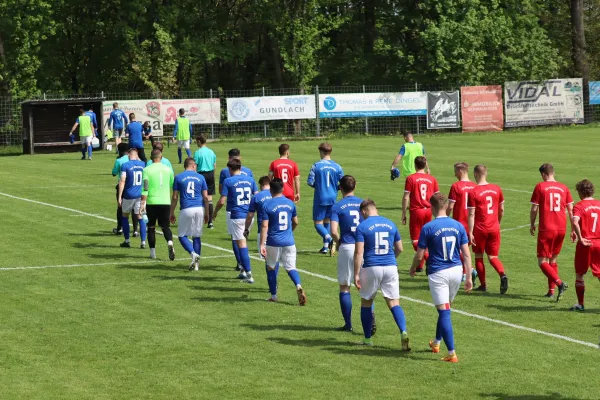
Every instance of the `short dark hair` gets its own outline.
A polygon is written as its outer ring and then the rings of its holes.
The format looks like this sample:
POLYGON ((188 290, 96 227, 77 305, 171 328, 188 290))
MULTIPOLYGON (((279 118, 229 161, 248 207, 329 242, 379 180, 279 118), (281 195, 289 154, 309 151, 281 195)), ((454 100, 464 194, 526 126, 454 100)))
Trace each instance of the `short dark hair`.
POLYGON ((368 199, 363 200, 360 205, 360 210, 363 211, 367 208, 372 207, 376 207, 376 203, 372 199, 368 198, 368 199))
POLYGON ((417 156, 414 161, 415 167, 417 170, 421 170, 426 168, 427 164, 427 160, 426 157, 422 156, 417 156))
POLYGON ((157 140, 158 141, 154 141, 152 144, 153 149, 157 149, 161 151, 162 152, 164 148, 163 144, 159 141, 157 140))
POLYGON ((576 185, 576 189, 579 194, 584 198, 592 197, 595 191, 594 185, 591 181, 587 179, 583 179, 583 180, 577 183, 576 185))
POLYGON ((289 151, 290 146, 287 144, 281 144, 279 147, 279 152, 280 156, 282 156, 288 151, 289 151))
POLYGON ((539 171, 542 174, 550 175, 554 174, 554 168, 551 164, 547 163, 544 163, 544 164, 540 166, 539 171))
POLYGON ((332 153, 332 147, 329 143, 325 142, 323 143, 321 143, 318 147, 319 151, 327 155, 332 153))
POLYGON ((356 186, 356 181, 354 177, 350 175, 344 175, 341 179, 339 184, 340 188, 343 193, 349 193, 355 190, 356 186))
POLYGON ((404 130, 402 133, 403 137, 406 137, 404 138, 411 136, 412 136, 412 132, 408 131, 409 130, 404 130))
POLYGON ((81 106, 80 110, 79 110, 81 115, 83 115, 85 113, 85 109, 82 107, 81 106))
POLYGON ((487 172, 487 168, 486 166, 482 164, 479 164, 474 167, 474 173, 479 174, 486 174, 487 172))
POLYGON ((235 148, 231 149, 230 149, 228 153, 229 157, 229 158, 238 157, 242 154, 241 153, 239 149, 235 148))
POLYGON ((179 115, 183 115, 185 114, 185 110, 184 108, 180 108, 179 111, 179 115))
POLYGON ((205 136, 201 134, 199 135, 197 135, 196 138, 197 142, 200 142, 201 144, 205 144, 207 140, 205 136))
POLYGON ((128 144, 123 142, 122 142, 117 145, 117 149, 120 155, 122 156, 126 154, 128 149, 128 144))
POLYGON ((446 196, 440 192, 437 192, 430 197, 430 202, 432 207, 438 209, 446 208, 448 204, 448 200, 446 196))
POLYGON ((131 120, 135 119, 135 113, 130 113, 129 115, 129 119, 131 120))
POLYGON ((269 184, 270 184, 270 178, 267 176, 261 176, 258 182, 260 187, 265 186, 269 184))
POLYGON ((189 157, 185 159, 184 164, 184 168, 187 169, 191 164, 195 162, 194 158, 190 157, 189 157))
POLYGON ((468 164, 465 162, 459 162, 455 164, 454 163, 454 168, 461 171, 465 172, 468 171, 468 164))
POLYGON ((240 160, 236 159, 232 159, 228 161, 227 166, 229 168, 233 170, 234 171, 240 170, 242 165, 240 160))
POLYGON ((284 185, 282 180, 278 178, 274 178, 270 183, 270 191, 272 195, 277 195, 282 193, 283 191, 283 185, 284 185))
POLYGON ((151 158, 152 160, 156 160, 163 156, 161 151, 157 149, 153 149, 151 153, 151 158))

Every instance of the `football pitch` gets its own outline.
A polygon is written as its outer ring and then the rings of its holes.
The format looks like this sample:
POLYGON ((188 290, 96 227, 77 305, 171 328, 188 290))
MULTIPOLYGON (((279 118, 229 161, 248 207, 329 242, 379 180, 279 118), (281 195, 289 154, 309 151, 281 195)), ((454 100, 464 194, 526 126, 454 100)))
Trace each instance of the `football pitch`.
MULTIPOLYGON (((176 262, 168 261, 166 242, 157 235, 157 260, 150 260, 148 250, 140 250, 138 238, 132 238, 132 249, 122 249, 111 231, 115 226, 115 178, 110 175, 115 156, 112 152, 94 152, 93 161, 79 161, 80 153, 0 157, 0 219, 2 226, 0 245, 0 399, 184 399, 191 398, 300 399, 390 398, 413 399, 599 399, 600 379, 598 373, 600 318, 600 282, 587 274, 585 313, 567 311, 576 302, 573 265, 574 245, 567 240, 559 259, 560 276, 571 286, 559 304, 544 297, 548 282, 537 265, 535 240, 528 230, 531 191, 540 178, 537 168, 546 161, 555 165, 557 179, 567 184, 576 198, 575 182, 589 177, 600 192, 597 142, 599 127, 585 127, 473 135, 421 136, 431 169, 446 194, 454 180, 452 164, 464 160, 472 167, 481 162, 489 167, 489 181, 501 185, 506 200, 500 255, 511 283, 507 295, 499 295, 499 278, 486 260, 489 293, 459 293, 454 303, 453 322, 459 364, 444 363, 428 349, 428 341, 434 337, 437 313, 432 305, 425 274, 410 278, 407 272, 414 254, 408 238, 408 227, 400 225, 403 182, 389 180, 389 167, 403 141, 401 137, 332 139, 333 159, 357 179, 357 196, 374 198, 382 215, 394 220, 400 230, 406 251, 399 258, 401 304, 405 311, 413 352, 401 353, 399 332, 380 294, 375 301, 378 328, 373 347, 358 346, 362 336, 359 292, 352 290, 354 334, 335 330, 344 324, 339 310, 336 259, 316 253, 322 244, 312 225, 312 190, 305 183, 311 164, 318 160, 317 141, 291 142, 291 158, 299 164, 303 194, 298 209, 300 224, 295 233, 301 279, 309 300, 306 307, 298 307, 294 286, 282 269, 279 275, 279 304, 267 303, 268 293, 264 264, 256 256, 256 229, 249 237, 255 285, 239 283, 222 212, 213 230, 205 230, 200 272, 188 272, 188 256, 176 240, 176 262)), ((267 173, 270 161, 278 157, 276 142, 210 143, 217 154, 218 170, 225 166, 229 148, 240 147, 244 165, 252 169, 257 178, 267 173)), ((178 173, 184 169, 177 162, 176 147, 164 150, 178 173)))

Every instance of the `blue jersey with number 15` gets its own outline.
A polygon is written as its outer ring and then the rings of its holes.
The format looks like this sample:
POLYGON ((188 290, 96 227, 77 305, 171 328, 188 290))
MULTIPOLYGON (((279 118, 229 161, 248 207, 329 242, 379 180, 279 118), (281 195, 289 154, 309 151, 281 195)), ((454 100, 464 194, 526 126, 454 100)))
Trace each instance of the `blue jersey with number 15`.
POLYGON ((394 244, 401 240, 400 235, 394 223, 388 219, 380 216, 371 216, 363 221, 356 230, 356 243, 364 242, 363 268, 378 266, 397 266, 394 248, 394 244))
POLYGON ((335 221, 338 222, 340 230, 340 240, 341 244, 355 244, 355 233, 356 229, 363 219, 360 209, 361 199, 355 196, 348 196, 337 202, 332 208, 331 217, 331 221, 335 221))
POLYGON ((256 183, 251 177, 239 174, 240 175, 234 175, 224 180, 221 195, 227 197, 227 201, 226 210, 231 213, 230 219, 245 219, 249 211, 249 207, 252 197, 258 190, 256 183))
POLYGON ((426 224, 422 229, 419 237, 418 244, 419 249, 429 249, 429 257, 427 261, 427 275, 432 274, 442 270, 462 265, 460 257, 460 250, 461 246, 468 243, 466 231, 461 223, 449 217, 437 217, 436 219, 426 224))
POLYGON ((127 199, 137 199, 142 197, 142 174, 146 164, 140 160, 131 160, 121 165, 121 177, 125 176, 126 177, 122 198, 127 199))
POLYGON ((181 210, 194 207, 203 207, 204 205, 202 191, 208 190, 205 178, 201 175, 194 171, 184 171, 176 176, 173 183, 173 191, 178 191, 180 199, 180 208, 181 210))
POLYGON ((268 227, 267 240, 266 245, 274 247, 285 247, 295 245, 292 227, 292 219, 297 216, 296 206, 292 201, 282 196, 279 196, 268 201, 264 204, 262 214, 262 220, 268 220, 268 227))

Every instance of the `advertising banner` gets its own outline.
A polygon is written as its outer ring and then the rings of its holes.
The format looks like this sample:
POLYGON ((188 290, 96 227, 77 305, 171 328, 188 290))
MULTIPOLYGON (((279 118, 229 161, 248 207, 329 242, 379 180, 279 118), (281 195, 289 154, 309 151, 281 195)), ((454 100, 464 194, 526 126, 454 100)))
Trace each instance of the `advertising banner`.
POLYGON ((220 99, 178 99, 174 100, 161 100, 161 108, 164 110, 163 115, 163 125, 174 125, 178 114, 178 110, 182 108, 185 110, 185 116, 189 119, 192 124, 220 124, 220 99))
POLYGON ((505 127, 512 127, 560 124, 584 123, 582 78, 558 79, 543 81, 505 82, 505 112, 506 118, 505 127))
MULTIPOLYGON (((157 100, 120 100, 116 101, 118 103, 120 109, 127 114, 128 120, 130 112, 136 114, 136 120, 142 123, 149 122, 152 129, 152 136, 163 136, 163 110, 161 106, 161 100, 155 99, 157 100)), ((103 130, 103 134, 108 128, 108 123, 110 115, 113 109, 113 104, 115 101, 110 101, 106 102, 103 102, 103 119, 104 123, 103 130)))
POLYGON ((475 86, 461 87, 461 98, 462 128, 463 132, 492 131, 502 131, 504 123, 503 112, 502 88, 499 84, 492 86, 475 86))
POLYGON ((367 117, 410 116, 426 115, 427 110, 426 97, 426 92, 399 92, 397 93, 366 93, 344 94, 319 94, 319 114, 320 118, 344 118, 367 117))
POLYGON ((600 81, 591 81, 589 82, 590 104, 593 105, 600 105, 600 81))
POLYGON ((316 119, 316 107, 314 95, 295 95, 293 96, 276 96, 233 98, 227 98, 227 108, 228 122, 242 122, 253 121, 276 120, 316 119))
POLYGON ((459 91, 453 92, 427 92, 427 129, 435 129, 456 128, 460 128, 459 101, 459 91))

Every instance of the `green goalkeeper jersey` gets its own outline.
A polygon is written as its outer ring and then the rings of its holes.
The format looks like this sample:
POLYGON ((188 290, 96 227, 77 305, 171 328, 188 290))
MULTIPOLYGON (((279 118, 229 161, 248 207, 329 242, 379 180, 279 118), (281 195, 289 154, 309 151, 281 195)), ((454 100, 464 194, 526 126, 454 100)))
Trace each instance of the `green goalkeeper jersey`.
POLYGON ((143 182, 143 190, 142 195, 147 196, 146 203, 148 205, 171 205, 171 188, 173 187, 174 175, 173 170, 167 166, 161 163, 154 163, 144 169, 142 178, 143 182))

